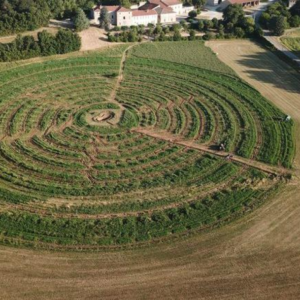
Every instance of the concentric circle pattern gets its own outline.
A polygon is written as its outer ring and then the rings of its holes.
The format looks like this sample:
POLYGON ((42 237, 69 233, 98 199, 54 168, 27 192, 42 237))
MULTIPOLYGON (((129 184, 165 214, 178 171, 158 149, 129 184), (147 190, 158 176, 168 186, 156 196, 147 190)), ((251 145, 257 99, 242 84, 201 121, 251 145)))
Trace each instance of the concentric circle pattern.
POLYGON ((235 155, 271 164, 290 167, 293 154, 292 125, 281 121, 285 116, 252 88, 234 76, 157 59, 150 59, 134 56, 128 51, 123 54, 94 54, 17 66, 0 72, 0 205, 0 228, 2 241, 12 243, 26 243, 38 246, 97 247, 107 245, 120 245, 155 240, 190 230, 214 225, 247 211, 267 197, 282 181, 279 176, 267 174, 257 169, 212 155, 197 149, 197 144, 212 150, 223 143, 225 151, 235 155))

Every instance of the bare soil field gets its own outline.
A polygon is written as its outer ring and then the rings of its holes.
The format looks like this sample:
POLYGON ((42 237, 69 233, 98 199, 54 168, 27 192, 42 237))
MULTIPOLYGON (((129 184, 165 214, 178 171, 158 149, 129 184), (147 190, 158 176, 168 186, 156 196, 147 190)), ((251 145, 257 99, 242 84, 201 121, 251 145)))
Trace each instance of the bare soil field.
POLYGON ((104 30, 96 27, 90 27, 90 28, 79 33, 80 36, 82 40, 82 44, 81 51, 93 50, 105 47, 108 47, 116 44, 109 43, 105 34, 104 35, 104 30))
MULTIPOLYGON (((300 224, 299 179, 295 178, 280 194, 246 217, 221 228, 170 244, 158 245, 148 248, 130 251, 93 253, 59 253, 17 249, 0 246, 0 299, 156 299, 228 299, 232 300, 249 299, 286 299, 291 300, 300 298, 300 224)), ((219 58, 230 66, 245 80, 251 84, 270 100, 297 121, 299 130, 300 116, 300 81, 297 74, 275 56, 250 41, 219 41, 207 43, 218 54, 219 58)), ((298 148, 295 168, 299 170, 300 160, 300 152, 298 148)))

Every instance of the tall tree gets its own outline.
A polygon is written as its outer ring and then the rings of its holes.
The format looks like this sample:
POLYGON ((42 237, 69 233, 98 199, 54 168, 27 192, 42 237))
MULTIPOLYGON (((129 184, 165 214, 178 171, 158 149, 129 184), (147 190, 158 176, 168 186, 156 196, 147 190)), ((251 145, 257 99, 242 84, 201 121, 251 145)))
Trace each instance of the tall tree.
POLYGON ((204 6, 206 4, 207 0, 192 0, 192 4, 197 8, 204 6))
POLYGON ((223 17, 225 24, 230 23, 234 24, 232 25, 237 25, 238 23, 242 21, 245 15, 244 11, 242 6, 238 4, 233 4, 235 5, 228 5, 224 11, 223 13, 223 17))
POLYGON ((76 11, 75 17, 74 17, 73 21, 75 29, 78 32, 89 28, 90 24, 89 20, 86 16, 84 12, 81 8, 78 8, 76 11))
POLYGON ((106 29, 108 28, 110 23, 109 20, 108 11, 106 7, 103 7, 101 10, 99 19, 100 23, 100 28, 106 29))
POLYGON ((279 16, 273 16, 270 21, 269 28, 274 34, 274 35, 279 36, 283 35, 286 27, 286 24, 285 17, 281 15, 279 16))

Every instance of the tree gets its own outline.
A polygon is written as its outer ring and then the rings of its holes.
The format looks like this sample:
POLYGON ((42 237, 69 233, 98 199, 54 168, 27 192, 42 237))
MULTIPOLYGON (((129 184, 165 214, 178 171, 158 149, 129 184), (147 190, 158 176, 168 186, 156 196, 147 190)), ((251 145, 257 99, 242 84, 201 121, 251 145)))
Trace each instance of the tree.
POLYGON ((174 32, 173 39, 175 41, 180 41, 181 39, 181 35, 179 30, 175 30, 174 32))
POLYGON ((220 24, 218 30, 219 36, 223 38, 224 36, 224 25, 222 24, 220 24))
POLYGON ((269 13, 263 12, 260 17, 259 19, 259 23, 265 28, 267 28, 269 24, 270 18, 271 20, 271 15, 269 13))
POLYGON ((188 13, 189 17, 193 19, 197 17, 197 12, 194 10, 193 10, 188 13))
POLYGON ((131 5, 131 2, 128 0, 120 0, 120 4, 121 6, 129 9, 131 5))
POLYGON ((134 29, 132 30, 128 33, 128 41, 131 42, 136 42, 138 39, 137 31, 134 29))
POLYGON ((163 32, 159 35, 158 40, 161 41, 166 41, 166 37, 164 32, 163 32))
POLYGON ((105 28, 109 27, 110 22, 109 20, 108 11, 106 7, 103 7, 101 10, 99 19, 100 23, 100 28, 107 29, 105 28))
POLYGON ((300 16, 296 15, 294 15, 294 17, 293 15, 289 21, 290 26, 293 27, 299 27, 300 25, 300 16))
POLYGON ((206 4, 206 0, 192 0, 192 4, 197 8, 204 6, 206 4))
POLYGON ((189 33, 189 40, 195 40, 196 35, 195 34, 195 30, 190 30, 189 33))
POLYGON ((74 26, 76 31, 78 32, 89 28, 90 24, 90 23, 83 10, 79 8, 79 9, 76 10, 76 12, 75 16, 73 20, 74 26))
POLYGON ((38 33, 38 43, 41 50, 41 52, 43 56, 53 55, 57 53, 57 43, 55 37, 51 34, 45 30, 43 31, 38 33))
POLYGON ((286 27, 285 23, 286 23, 284 16, 280 16, 282 15, 278 16, 273 16, 270 21, 269 28, 274 34, 274 35, 279 36, 283 35, 286 27))
POLYGON ((217 29, 218 27, 219 22, 217 18, 213 18, 212 20, 213 26, 213 28, 217 29))
POLYGON ((224 23, 227 24, 227 23, 231 23, 234 25, 238 24, 240 22, 244 19, 245 15, 244 11, 242 6, 238 4, 233 4, 235 5, 228 5, 224 11, 223 14, 224 23))
POLYGON ((213 24, 212 20, 204 20, 204 30, 206 31, 210 29, 211 28, 213 28, 213 24))
POLYGON ((78 34, 74 34, 71 32, 73 31, 60 29, 56 35, 55 37, 57 45, 57 52, 58 54, 62 54, 66 53, 80 50, 81 44, 81 40, 78 34))
POLYGON ((234 32, 235 36, 239 38, 243 38, 245 35, 245 31, 240 27, 235 27, 234 32))
POLYGON ((185 20, 181 20, 180 23, 180 24, 185 31, 188 29, 188 24, 185 20))
POLYGON ((198 25, 197 23, 197 28, 200 32, 201 31, 204 29, 204 24, 203 20, 199 20, 198 25))
POLYGON ((158 35, 162 33, 163 30, 161 25, 158 24, 155 29, 154 32, 154 34, 158 35))

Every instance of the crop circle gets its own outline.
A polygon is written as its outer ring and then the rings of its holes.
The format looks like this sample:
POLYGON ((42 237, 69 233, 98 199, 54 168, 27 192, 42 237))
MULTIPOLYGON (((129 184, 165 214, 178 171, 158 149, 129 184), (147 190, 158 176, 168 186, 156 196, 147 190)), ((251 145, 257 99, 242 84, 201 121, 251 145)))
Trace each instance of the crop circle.
POLYGON ((0 123, 0 185, 1 207, 0 221, 1 241, 11 243, 20 243, 44 247, 92 248, 149 242, 166 238, 185 232, 205 228, 219 224, 249 210, 264 199, 282 183, 282 177, 251 165, 251 160, 290 168, 293 154, 292 124, 277 121, 285 116, 268 102, 256 91, 234 75, 157 59, 148 59, 129 52, 117 54, 93 54, 19 66, 1 72, 0 105, 1 116, 0 123), (229 154, 248 159, 246 164, 232 160, 229 154), (212 153, 223 144, 224 157, 212 153))

